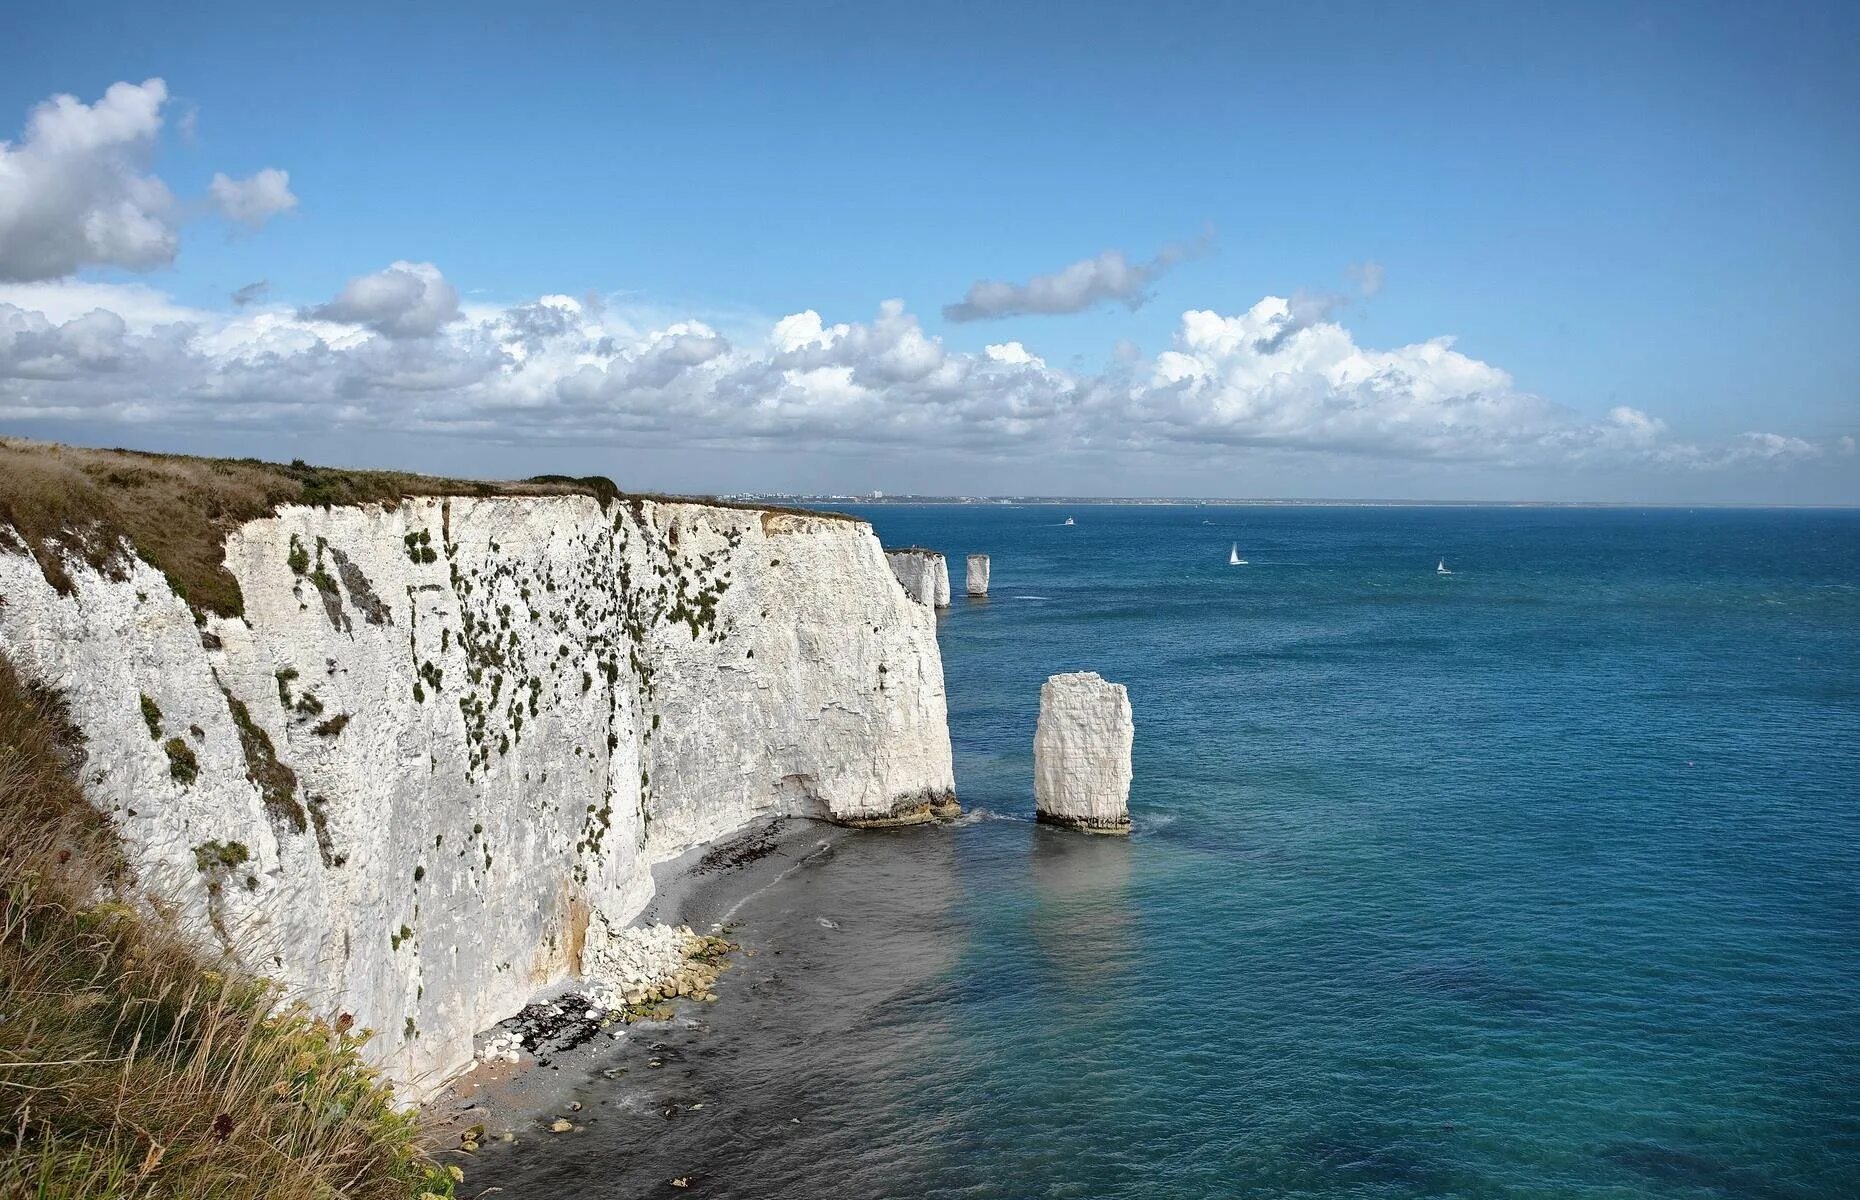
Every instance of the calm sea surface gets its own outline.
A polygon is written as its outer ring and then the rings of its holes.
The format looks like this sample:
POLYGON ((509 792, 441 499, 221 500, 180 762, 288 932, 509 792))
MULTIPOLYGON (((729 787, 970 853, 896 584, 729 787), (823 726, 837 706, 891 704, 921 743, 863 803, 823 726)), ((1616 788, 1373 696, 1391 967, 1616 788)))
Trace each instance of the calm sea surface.
POLYGON ((855 834, 812 826, 778 881, 735 910, 744 958, 696 1028, 637 1033, 612 1052, 615 1079, 590 1082, 585 1133, 529 1136, 482 1156, 471 1183, 532 1197, 1543 1197, 1804 1198, 1860 1196, 1860 513, 1414 508, 1085 507, 984 507, 864 509, 887 544, 923 543, 949 553, 957 603, 940 622, 959 795, 972 815, 955 828, 855 834), (1092 839, 1031 825, 1031 740, 1043 677, 1080 668, 1128 683, 1137 720, 1131 840, 1092 839), (964 601, 961 558, 971 550, 994 555, 993 596, 964 601), (1233 541, 1252 565, 1225 565, 1233 541))

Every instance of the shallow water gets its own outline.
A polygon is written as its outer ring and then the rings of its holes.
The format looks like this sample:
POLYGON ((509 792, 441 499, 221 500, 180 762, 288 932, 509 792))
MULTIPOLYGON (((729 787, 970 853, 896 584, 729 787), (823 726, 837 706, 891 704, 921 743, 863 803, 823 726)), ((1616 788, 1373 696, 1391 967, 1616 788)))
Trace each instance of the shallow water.
POLYGON ((940 623, 960 795, 972 814, 955 828, 856 834, 819 827, 783 848, 782 879, 736 906, 745 957, 692 1028, 637 1033, 611 1060, 626 1075, 589 1084, 586 1132, 526 1138, 481 1157, 470 1181, 514 1196, 1585 1197, 1807 1198, 1856 1195, 1860 1153, 1860 513, 1505 509, 1080 507, 1074 528, 1053 508, 879 507, 866 511, 888 544, 925 543, 949 551, 958 593, 964 552, 994 555, 994 597, 957 604, 940 623), (1131 840, 1094 839, 1032 826, 1030 746, 1040 680, 1076 668, 1129 683, 1138 726, 1131 840), (1235 539, 1252 566, 1225 565, 1235 539))

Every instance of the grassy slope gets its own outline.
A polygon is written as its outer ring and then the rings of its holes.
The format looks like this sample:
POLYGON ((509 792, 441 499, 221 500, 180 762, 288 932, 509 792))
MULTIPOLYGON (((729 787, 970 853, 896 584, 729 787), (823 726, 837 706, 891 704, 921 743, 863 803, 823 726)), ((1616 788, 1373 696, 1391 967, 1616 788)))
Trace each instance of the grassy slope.
MULTIPOLYGON (((223 565, 223 543, 230 530, 288 504, 346 505, 395 504, 411 496, 590 495, 601 501, 678 498, 625 494, 605 477, 541 476, 522 482, 495 482, 439 478, 400 472, 330 469, 304 465, 80 448, 0 437, 0 549, 25 547, 36 557, 48 581, 67 594, 74 587, 60 559, 61 552, 77 554, 101 571, 120 567, 124 543, 167 575, 172 587, 198 611, 237 616, 243 609, 237 582, 223 565)), ((807 516, 852 519, 809 510, 807 516)), ((770 506, 724 505, 764 510, 770 506)))
POLYGON ((0 918, 0 1197, 224 1198, 262 1196, 283 1200, 451 1197, 457 1177, 421 1156, 413 1119, 394 1110, 387 1089, 356 1055, 362 1036, 335 1030, 296 1008, 279 1008, 268 984, 203 960, 155 915, 123 902, 133 889, 108 823, 84 801, 75 779, 82 752, 54 697, 25 684, 0 656, 0 918))
POLYGON ((175 590, 200 610, 235 616, 242 608, 237 583, 223 565, 223 542, 229 530, 287 504, 393 504, 410 495, 614 494, 606 480, 506 484, 440 479, 396 472, 327 470, 298 463, 282 466, 251 460, 224 460, 113 450, 96 450, 0 438, 0 539, 9 526, 36 556, 49 581, 64 592, 72 586, 56 551, 73 551, 104 571, 120 561, 120 534, 139 555, 166 573, 175 590))

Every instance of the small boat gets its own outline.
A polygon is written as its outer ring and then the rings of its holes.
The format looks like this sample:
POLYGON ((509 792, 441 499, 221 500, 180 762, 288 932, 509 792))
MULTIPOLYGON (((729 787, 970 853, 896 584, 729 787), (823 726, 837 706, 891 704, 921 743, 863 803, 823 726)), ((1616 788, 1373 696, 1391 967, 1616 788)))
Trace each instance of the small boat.
POLYGON ((1437 565, 1436 572, 1439 575, 1451 575, 1453 572, 1444 564, 1444 559, 1440 559, 1437 565))
POLYGON ((1239 556, 1237 548, 1237 543, 1234 543, 1230 549, 1229 565, 1248 565, 1248 561, 1239 556))
POLYGON ((1061 523, 1065 526, 1075 526, 1075 520, 1069 516, 1061 523))

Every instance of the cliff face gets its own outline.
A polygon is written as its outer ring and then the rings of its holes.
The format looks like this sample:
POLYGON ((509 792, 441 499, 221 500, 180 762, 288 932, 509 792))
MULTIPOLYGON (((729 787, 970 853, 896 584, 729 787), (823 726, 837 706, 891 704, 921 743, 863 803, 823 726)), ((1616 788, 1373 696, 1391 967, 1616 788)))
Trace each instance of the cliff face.
POLYGON ((933 608, 948 608, 952 599, 946 557, 941 553, 916 547, 885 551, 885 555, 895 576, 907 595, 918 603, 933 608))
POLYGON ((412 499, 389 508, 289 507, 236 529, 224 556, 244 598, 244 617, 196 619, 158 571, 136 560, 117 579, 68 557, 75 593, 60 595, 31 556, 0 543, 0 647, 27 675, 60 689, 88 742, 86 793, 115 818, 147 890, 315 1007, 379 1030, 374 1053, 417 1093, 470 1062, 471 1034, 512 1013, 533 989, 577 969, 584 949, 634 917, 651 896, 650 866, 760 815, 781 813, 874 823, 920 819, 953 806, 953 778, 933 614, 903 595, 869 526, 841 519, 708 506, 567 496, 412 499))

